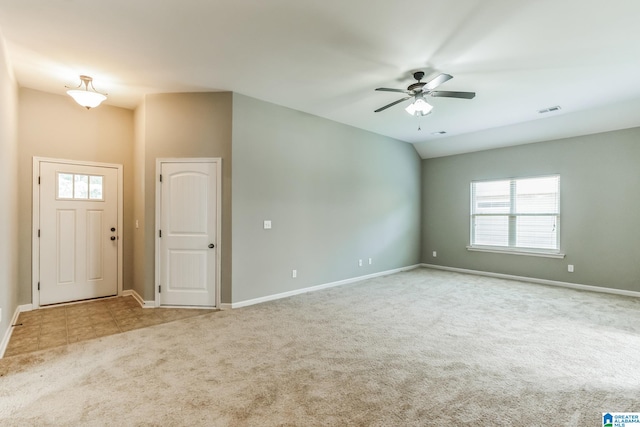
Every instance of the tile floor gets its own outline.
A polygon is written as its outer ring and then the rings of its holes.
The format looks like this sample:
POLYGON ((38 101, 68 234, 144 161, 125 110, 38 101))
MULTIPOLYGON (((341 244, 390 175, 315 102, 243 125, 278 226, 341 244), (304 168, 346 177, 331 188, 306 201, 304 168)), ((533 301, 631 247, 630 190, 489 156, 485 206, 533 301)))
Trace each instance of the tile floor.
POLYGON ((158 308, 147 308, 143 309, 132 296, 104 299, 69 305, 46 308, 20 313, 4 355, 5 357, 68 344, 75 342, 123 332, 211 312, 213 310, 193 309, 158 308))

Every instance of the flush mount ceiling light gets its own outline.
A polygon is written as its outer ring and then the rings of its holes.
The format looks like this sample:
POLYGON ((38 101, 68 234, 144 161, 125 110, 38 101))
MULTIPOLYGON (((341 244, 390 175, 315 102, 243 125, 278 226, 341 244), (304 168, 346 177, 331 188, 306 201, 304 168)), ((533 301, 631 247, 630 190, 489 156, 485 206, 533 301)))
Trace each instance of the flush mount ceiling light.
POLYGON ((415 101, 408 106, 405 110, 410 114, 416 116, 425 116, 431 113, 433 106, 429 104, 425 101, 422 93, 420 93, 415 96, 415 101))
POLYGON ((67 94, 71 96, 78 104, 88 109, 96 107, 100 105, 107 98, 105 94, 97 92, 92 83, 92 77, 80 75, 81 82, 76 89, 68 90, 67 94), (84 84, 84 90, 82 88, 84 84))

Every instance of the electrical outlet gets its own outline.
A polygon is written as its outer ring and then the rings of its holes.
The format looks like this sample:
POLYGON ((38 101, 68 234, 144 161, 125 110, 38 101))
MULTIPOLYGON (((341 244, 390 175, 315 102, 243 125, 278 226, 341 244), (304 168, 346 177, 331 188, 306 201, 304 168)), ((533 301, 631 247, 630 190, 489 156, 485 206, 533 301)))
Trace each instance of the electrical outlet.
POLYGON ((265 220, 263 226, 265 230, 267 229, 271 229, 272 227, 272 225, 271 220, 265 220))
POLYGON ((574 271, 574 265, 568 265, 568 272, 573 273, 574 271))
POLYGON ((293 269, 295 270, 292 270, 292 278, 297 278, 297 270, 293 269))
POLYGON ((363 265, 363 260, 361 259, 360 258, 358 263, 361 268, 363 265))
POLYGON ((372 258, 368 258, 368 264, 371 265, 372 265, 372 258))
POLYGON ((437 257, 437 252, 435 251, 433 251, 432 255, 434 258, 437 257))

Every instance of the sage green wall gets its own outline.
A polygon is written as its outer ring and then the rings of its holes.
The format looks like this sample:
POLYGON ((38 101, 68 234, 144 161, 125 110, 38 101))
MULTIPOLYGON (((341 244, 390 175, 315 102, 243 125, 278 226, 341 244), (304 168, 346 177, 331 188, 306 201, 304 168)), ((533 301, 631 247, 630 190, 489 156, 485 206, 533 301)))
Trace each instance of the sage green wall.
POLYGON ((16 225, 18 221, 17 158, 18 147, 17 126, 18 102, 18 89, 6 56, 4 42, 0 33, 0 238, 0 309, 3 313, 0 317, 0 341, 1 343, 11 323, 12 317, 18 304, 18 237, 16 225))
POLYGON ((233 93, 233 301, 237 302, 417 264, 420 259, 420 159, 412 145, 324 119, 233 93), (272 230, 263 230, 263 220, 272 220, 272 230), (292 269, 298 270, 298 278, 292 278, 292 269), (358 259, 363 259, 364 267, 358 267, 358 259), (372 266, 367 263, 369 256, 374 260, 372 266))
POLYGON ((640 230, 638 226, 640 207, 640 128, 617 131, 467 154, 423 160, 422 189, 423 197, 422 262, 430 264, 635 291, 640 291, 640 230), (557 259, 490 253, 470 252, 465 249, 469 242, 470 181, 475 180, 555 174, 561 174, 561 212, 560 235, 561 249, 566 255, 566 259, 557 259), (575 273, 568 273, 567 264, 575 265, 575 273), (432 257, 432 251, 437 251, 437 258, 432 257))
POLYGON ((68 96, 47 93, 22 87, 19 91, 19 105, 18 132, 19 138, 18 161, 19 219, 18 223, 19 237, 19 304, 31 303, 31 263, 32 247, 31 243, 32 205, 32 164, 33 156, 119 164, 123 165, 124 185, 124 229, 122 233, 124 253, 123 278, 123 289, 130 289, 133 282, 133 195, 131 183, 133 178, 133 149, 134 127, 132 110, 105 105, 95 109, 87 110, 77 104, 68 96))
POLYGON ((155 225, 156 159, 174 157, 222 157, 222 225, 221 248, 221 303, 231 302, 231 188, 232 166, 231 133, 232 115, 232 95, 228 91, 215 93, 190 93, 156 94, 146 96, 144 103, 144 182, 143 186, 144 198, 144 222, 139 222, 144 234, 144 295, 140 294, 146 300, 153 300, 155 293, 155 225))

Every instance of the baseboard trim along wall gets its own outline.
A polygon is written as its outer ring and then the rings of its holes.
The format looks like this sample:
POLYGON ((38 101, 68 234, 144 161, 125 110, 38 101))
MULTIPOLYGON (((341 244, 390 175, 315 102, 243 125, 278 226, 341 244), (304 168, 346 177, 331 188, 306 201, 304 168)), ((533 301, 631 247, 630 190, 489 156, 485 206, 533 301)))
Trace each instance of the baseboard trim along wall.
MULTIPOLYGON (((124 297, 128 296, 132 296, 139 304, 142 308, 156 308, 155 301, 146 301, 134 290, 122 290, 122 296, 124 297)), ((192 309, 199 309, 208 308, 210 307, 190 306, 161 306, 164 308, 169 308, 192 309)))
POLYGON ((409 266, 352 278, 309 287, 266 296, 248 300, 226 304, 221 304, 221 309, 239 308, 288 297, 305 293, 357 282, 373 278, 394 274, 399 272, 413 270, 422 266, 419 264, 409 266))
POLYGON ((10 340, 14 327, 13 325, 16 325, 20 312, 32 311, 32 304, 24 304, 26 305, 21 305, 16 308, 9 327, 5 333, 4 337, 0 343, 0 358, 3 358, 5 352, 10 340))
POLYGON ((499 278, 533 283, 574 289, 595 292, 604 293, 627 296, 640 298, 640 292, 610 288, 566 282, 520 276, 497 273, 451 267, 428 264, 422 264, 421 267, 448 271, 469 274, 499 278))
POLYGON ((139 303, 142 308, 155 308, 155 301, 145 301, 135 290, 129 289, 128 290, 124 290, 122 291, 122 295, 123 297, 127 296, 131 296, 139 303))

